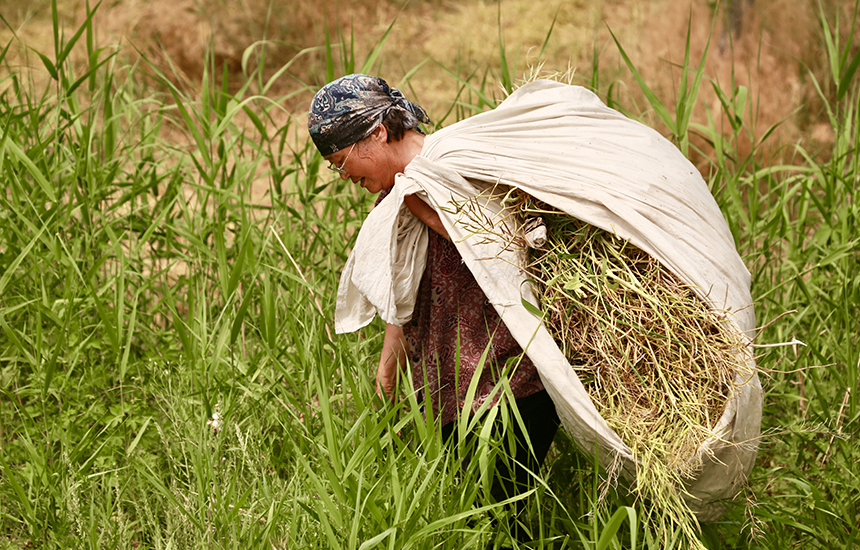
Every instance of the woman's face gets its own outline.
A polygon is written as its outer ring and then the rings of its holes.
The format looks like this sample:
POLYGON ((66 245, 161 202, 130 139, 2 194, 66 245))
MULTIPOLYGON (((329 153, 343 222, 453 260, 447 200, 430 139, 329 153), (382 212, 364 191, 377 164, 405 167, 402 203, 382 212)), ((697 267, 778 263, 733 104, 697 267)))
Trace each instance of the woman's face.
POLYGON ((359 184, 370 193, 375 194, 394 185, 394 176, 405 169, 394 160, 393 148, 387 143, 387 133, 381 124, 370 136, 356 143, 354 147, 350 146, 339 150, 324 158, 332 164, 342 168, 343 172, 339 172, 341 179, 349 179, 354 183, 359 184))

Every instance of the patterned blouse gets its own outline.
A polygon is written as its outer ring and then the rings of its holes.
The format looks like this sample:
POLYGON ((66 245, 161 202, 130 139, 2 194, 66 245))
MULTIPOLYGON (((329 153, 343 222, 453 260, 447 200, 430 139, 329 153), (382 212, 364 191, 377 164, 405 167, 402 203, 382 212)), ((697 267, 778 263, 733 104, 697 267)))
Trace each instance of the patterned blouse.
MULTIPOLYGON (((424 399, 425 406, 432 410, 441 426, 454 421, 464 404, 467 392, 482 355, 489 346, 489 352, 479 379, 472 407, 474 412, 488 399, 509 360, 512 368, 507 372, 513 396, 518 399, 529 396, 544 388, 534 365, 525 355, 488 300, 453 244, 430 229, 426 266, 420 283, 415 307, 411 321, 403 327, 409 348, 413 371, 413 386, 424 399), (459 344, 459 370, 457 364, 458 340, 459 344)), ((387 195, 389 191, 382 191, 376 204, 387 195)))

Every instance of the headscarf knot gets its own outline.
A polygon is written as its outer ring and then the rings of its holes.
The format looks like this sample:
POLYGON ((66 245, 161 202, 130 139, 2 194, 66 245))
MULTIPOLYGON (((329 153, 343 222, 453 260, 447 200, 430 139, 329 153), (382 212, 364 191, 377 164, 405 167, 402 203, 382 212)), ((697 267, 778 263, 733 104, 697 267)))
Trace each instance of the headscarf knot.
POLYGON ((317 92, 311 104, 308 117, 308 126, 312 139, 322 155, 326 156, 355 143, 371 134, 382 122, 386 115, 393 110, 403 111, 405 115, 405 124, 407 128, 415 128, 421 123, 429 123, 429 118, 424 110, 418 105, 407 100, 398 89, 390 87, 383 79, 363 74, 352 74, 340 78, 326 85, 317 92))

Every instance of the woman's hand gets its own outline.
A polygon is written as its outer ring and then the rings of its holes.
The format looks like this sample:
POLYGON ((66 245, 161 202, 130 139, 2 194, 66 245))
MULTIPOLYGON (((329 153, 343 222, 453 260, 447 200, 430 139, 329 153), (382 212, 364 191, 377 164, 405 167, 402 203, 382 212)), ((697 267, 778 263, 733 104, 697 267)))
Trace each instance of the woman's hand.
POLYGON ((382 352, 377 372, 376 383, 376 392, 383 400, 387 399, 393 403, 396 398, 397 386, 400 371, 406 368, 408 355, 407 344, 402 328, 387 323, 384 338, 382 352))
POLYGON ((404 196, 404 201, 411 213, 423 221, 428 227, 436 232, 447 240, 450 240, 447 231, 443 225, 437 212, 419 197, 415 194, 404 196))

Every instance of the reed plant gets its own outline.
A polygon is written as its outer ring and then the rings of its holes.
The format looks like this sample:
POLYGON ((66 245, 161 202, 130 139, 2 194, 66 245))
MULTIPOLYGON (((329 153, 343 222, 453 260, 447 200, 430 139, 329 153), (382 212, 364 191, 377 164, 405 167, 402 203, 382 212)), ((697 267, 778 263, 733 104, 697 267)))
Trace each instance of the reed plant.
MULTIPOLYGON (((331 323, 338 275, 371 202, 359 188, 321 171, 322 159, 301 136, 302 116, 285 112, 267 85, 282 67, 264 71, 252 62, 238 87, 212 58, 191 92, 141 60, 130 64, 119 50, 97 47, 94 9, 73 29, 62 28, 54 1, 51 51, 31 52, 32 67, 13 65, 0 45, 0 350, 0 548, 449 548, 524 547, 511 537, 510 506, 487 499, 485 481, 509 442, 493 437, 487 421, 517 422, 516 408, 507 404, 461 421, 474 436, 455 443, 478 458, 463 468, 406 386, 397 405, 385 405, 374 395, 372 375, 382 341, 378 321, 353 336, 334 337, 331 323)), ((759 348, 758 364, 767 372, 763 448, 746 490, 752 504, 731 503, 723 521, 702 526, 701 543, 708 548, 856 547, 858 540, 858 429, 857 262, 857 56, 830 19, 822 18, 834 81, 820 84, 836 139, 828 155, 818 156, 799 148, 797 166, 767 166, 760 157, 738 158, 735 136, 708 122, 684 126, 716 151, 709 180, 751 270, 762 344, 803 340, 795 347, 759 348)), ((564 434, 558 435, 545 471, 536 473, 520 527, 533 535, 535 548, 666 548, 644 521, 647 504, 607 485, 592 456, 578 453, 564 434)), ((498 97, 494 74, 480 66, 455 68, 463 91, 450 119, 491 107, 498 97)), ((356 52, 347 36, 333 36, 326 50, 330 76, 350 70, 378 71, 385 40, 368 52, 356 52)), ((726 104, 750 109, 738 88, 725 91, 726 104)), ((292 93, 308 93, 322 82, 297 82, 292 93)), ((612 84, 582 69, 583 84, 612 84)), ((264 42, 246 53, 263 60, 264 42)))

